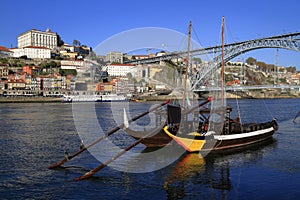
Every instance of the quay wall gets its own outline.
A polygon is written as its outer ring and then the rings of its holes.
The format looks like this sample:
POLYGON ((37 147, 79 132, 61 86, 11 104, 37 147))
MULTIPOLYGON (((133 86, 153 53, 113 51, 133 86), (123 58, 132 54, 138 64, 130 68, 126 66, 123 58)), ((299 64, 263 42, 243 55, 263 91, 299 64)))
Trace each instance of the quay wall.
POLYGON ((45 103, 58 102, 62 102, 62 98, 52 97, 27 97, 13 96, 3 97, 4 96, 0 97, 0 103, 45 103))

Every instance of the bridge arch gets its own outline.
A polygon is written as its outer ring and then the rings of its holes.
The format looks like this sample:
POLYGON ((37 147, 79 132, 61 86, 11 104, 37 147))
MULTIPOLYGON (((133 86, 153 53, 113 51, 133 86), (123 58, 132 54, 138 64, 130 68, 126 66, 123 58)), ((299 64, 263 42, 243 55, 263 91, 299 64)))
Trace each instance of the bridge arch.
MULTIPOLYGON (((273 37, 259 39, 246 41, 245 42, 235 43, 229 45, 225 45, 225 52, 224 61, 227 62, 241 54, 254 50, 265 48, 278 48, 300 52, 300 33, 296 33, 292 34, 273 37)), ((217 69, 221 67, 222 59, 222 54, 220 53, 216 56, 211 61, 200 68, 195 74, 191 76, 192 90, 196 89, 204 83, 217 69)), ((216 50, 221 53, 220 47, 216 50)))

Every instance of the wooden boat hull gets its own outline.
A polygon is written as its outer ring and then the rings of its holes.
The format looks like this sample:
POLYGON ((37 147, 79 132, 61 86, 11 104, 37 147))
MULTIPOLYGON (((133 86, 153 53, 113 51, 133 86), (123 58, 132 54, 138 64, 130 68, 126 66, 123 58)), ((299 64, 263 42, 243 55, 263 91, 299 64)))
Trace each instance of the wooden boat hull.
POLYGON ((168 131, 168 126, 165 126, 164 128, 164 132, 171 138, 174 140, 180 145, 184 148, 189 152, 191 152, 200 151, 203 147, 206 142, 206 140, 199 140, 187 138, 179 137, 175 135, 174 135, 168 131))
POLYGON ((149 137, 146 138, 142 138, 146 135, 147 135, 147 132, 143 131, 135 131, 128 129, 126 131, 130 136, 137 140, 141 139, 142 137, 141 143, 147 147, 148 148, 150 148, 163 147, 167 145, 171 142, 172 138, 171 138, 163 132, 161 128, 160 127, 155 130, 151 130, 153 131, 153 135, 149 137))
POLYGON ((271 121, 270 126, 262 129, 241 133, 232 134, 224 135, 216 135, 196 137, 193 138, 189 137, 180 137, 170 132, 167 126, 164 127, 164 132, 171 138, 175 140, 175 141, 189 152, 197 152, 214 151, 227 149, 245 146, 265 140, 271 137, 274 133, 277 130, 278 126, 276 121, 271 121))
MULTIPOLYGON (((207 142, 201 150, 202 151, 214 151, 227 149, 245 146, 253 144, 259 142, 263 141, 270 138, 274 133, 275 132, 274 128, 271 128, 267 129, 261 130, 265 132, 261 134, 257 134, 245 137, 232 139, 223 139, 219 138, 210 140, 207 140, 207 142)), ((253 133, 255 132, 249 132, 249 134, 253 133)), ((240 134, 243 135, 243 133, 240 134)))

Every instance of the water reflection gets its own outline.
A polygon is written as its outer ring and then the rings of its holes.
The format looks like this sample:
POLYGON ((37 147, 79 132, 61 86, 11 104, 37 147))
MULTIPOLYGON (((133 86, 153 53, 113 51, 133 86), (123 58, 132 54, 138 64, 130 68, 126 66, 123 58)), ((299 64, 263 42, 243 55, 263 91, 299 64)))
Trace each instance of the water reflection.
POLYGON ((190 154, 185 154, 173 167, 165 178, 164 189, 166 191, 168 199, 179 199, 187 196, 191 197, 193 196, 197 197, 201 196, 204 199, 209 199, 213 198, 222 199, 226 199, 227 193, 232 190, 233 186, 230 174, 231 168, 235 168, 241 165, 244 165, 248 163, 254 164, 263 159, 264 154, 274 149, 277 144, 275 139, 272 138, 260 143, 232 151, 228 151, 215 153, 211 153, 207 156, 203 158, 200 154, 196 153, 190 154))

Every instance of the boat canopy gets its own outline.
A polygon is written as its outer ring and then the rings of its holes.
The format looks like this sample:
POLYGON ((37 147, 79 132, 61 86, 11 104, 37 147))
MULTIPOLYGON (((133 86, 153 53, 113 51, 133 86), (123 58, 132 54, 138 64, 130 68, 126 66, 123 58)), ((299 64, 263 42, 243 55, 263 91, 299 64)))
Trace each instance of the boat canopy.
POLYGON ((180 106, 172 105, 167 105, 168 122, 168 124, 179 124, 181 121, 181 110, 180 106))

